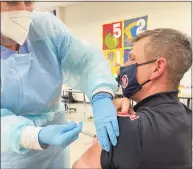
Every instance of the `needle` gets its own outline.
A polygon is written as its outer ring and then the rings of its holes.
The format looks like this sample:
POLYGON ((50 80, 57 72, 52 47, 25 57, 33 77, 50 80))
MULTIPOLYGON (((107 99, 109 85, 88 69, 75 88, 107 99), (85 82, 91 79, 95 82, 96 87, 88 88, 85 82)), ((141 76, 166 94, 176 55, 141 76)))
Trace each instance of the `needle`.
POLYGON ((88 136, 95 138, 96 138, 96 135, 95 135, 91 133, 82 131, 81 133, 88 136))

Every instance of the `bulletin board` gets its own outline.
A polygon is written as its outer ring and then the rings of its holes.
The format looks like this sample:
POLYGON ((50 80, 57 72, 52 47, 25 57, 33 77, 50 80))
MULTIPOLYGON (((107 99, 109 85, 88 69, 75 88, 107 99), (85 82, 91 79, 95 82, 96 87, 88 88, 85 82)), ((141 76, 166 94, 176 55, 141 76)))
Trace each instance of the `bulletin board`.
POLYGON ((102 25, 103 47, 102 45, 104 55, 110 63, 112 73, 115 77, 117 73, 117 69, 126 62, 128 61, 128 55, 132 48, 132 45, 131 40, 136 37, 136 35, 146 30, 147 30, 147 24, 148 16, 144 16, 142 17, 141 17, 125 20, 110 23, 102 25))

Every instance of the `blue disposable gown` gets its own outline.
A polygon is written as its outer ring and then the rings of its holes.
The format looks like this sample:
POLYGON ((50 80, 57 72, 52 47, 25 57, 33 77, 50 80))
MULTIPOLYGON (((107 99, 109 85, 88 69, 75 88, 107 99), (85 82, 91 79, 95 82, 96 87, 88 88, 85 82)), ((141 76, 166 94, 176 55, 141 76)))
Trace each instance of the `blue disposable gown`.
POLYGON ((58 113, 63 113, 64 108, 60 101, 61 88, 63 83, 68 83, 72 88, 82 90, 91 100, 94 89, 109 90, 115 93, 116 87, 116 82, 111 74, 109 65, 101 51, 81 41, 71 33, 67 27, 57 18, 53 15, 47 12, 33 12, 32 16, 32 20, 28 37, 24 45, 20 49, 19 53, 13 51, 5 47, 1 46, 1 152, 13 152, 21 154, 27 153, 29 150, 21 147, 19 142, 22 131, 25 126, 42 126, 53 120, 58 113))

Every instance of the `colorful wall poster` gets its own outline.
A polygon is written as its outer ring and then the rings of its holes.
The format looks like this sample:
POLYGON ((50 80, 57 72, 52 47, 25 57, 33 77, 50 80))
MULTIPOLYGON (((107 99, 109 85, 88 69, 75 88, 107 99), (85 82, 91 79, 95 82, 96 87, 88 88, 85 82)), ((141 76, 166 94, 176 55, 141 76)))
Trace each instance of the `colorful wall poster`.
POLYGON ((131 48, 127 49, 124 49, 124 62, 125 64, 128 60, 130 51, 133 49, 131 48))
POLYGON ((102 30, 103 36, 103 44, 102 46, 104 54, 108 61, 110 62, 111 68, 113 75, 117 76, 117 69, 121 66, 128 61, 129 52, 131 51, 132 47, 132 45, 131 40, 136 37, 136 35, 146 30, 147 30, 147 22, 148 16, 145 16, 141 17, 125 20, 109 23, 102 26, 103 32, 102 30))
POLYGON ((116 22, 108 24, 103 25, 103 50, 111 50, 119 48, 122 48, 122 21, 118 22, 116 22))
POLYGON ((124 46, 125 48, 132 47, 131 39, 132 40, 134 38, 140 33, 145 32, 143 31, 147 30, 147 16, 143 16, 145 17, 141 17, 128 20, 123 21, 124 23, 124 46))
POLYGON ((124 58, 120 56, 123 56, 124 54, 123 55, 124 51, 123 48, 119 48, 121 49, 107 50, 103 50, 104 55, 109 62, 111 67, 112 74, 115 75, 116 75, 119 67, 124 64, 124 58))

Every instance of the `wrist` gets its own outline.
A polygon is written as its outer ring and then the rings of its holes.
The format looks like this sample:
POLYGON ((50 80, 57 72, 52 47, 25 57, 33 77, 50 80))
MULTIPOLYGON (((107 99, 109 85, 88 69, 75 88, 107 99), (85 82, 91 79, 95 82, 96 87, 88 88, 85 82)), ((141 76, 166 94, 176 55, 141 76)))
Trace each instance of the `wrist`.
POLYGON ((107 86, 105 86, 101 87, 103 86, 99 87, 92 92, 92 99, 93 97, 93 96, 99 93, 107 93, 112 95, 113 98, 115 95, 115 91, 117 90, 113 90, 111 87, 107 86))
POLYGON ((92 103, 93 103, 98 100, 108 98, 112 100, 113 100, 113 98, 112 94, 105 92, 98 92, 100 93, 96 93, 93 97, 92 99, 92 103))
POLYGON ((42 128, 41 127, 27 126, 26 126, 23 131, 20 139, 20 145, 24 148, 30 149, 41 150, 45 149, 47 147, 43 147, 40 145, 38 137, 39 137, 39 132, 40 132, 42 128))
POLYGON ((44 143, 45 142, 41 139, 43 138, 40 138, 42 130, 44 129, 42 127, 38 134, 38 141, 40 146, 44 149, 45 149, 50 146, 48 145, 50 144, 44 143))

